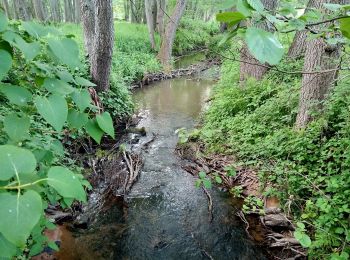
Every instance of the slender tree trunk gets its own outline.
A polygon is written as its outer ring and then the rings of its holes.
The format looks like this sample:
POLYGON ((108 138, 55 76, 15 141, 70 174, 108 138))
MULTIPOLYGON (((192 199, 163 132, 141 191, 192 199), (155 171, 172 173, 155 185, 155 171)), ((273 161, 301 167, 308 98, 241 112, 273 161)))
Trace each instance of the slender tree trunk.
MULTIPOLYGON (((295 35, 292 43, 289 49, 288 53, 288 57, 295 59, 301 57, 305 54, 306 48, 307 35, 307 31, 305 30, 301 31, 297 31, 295 35)), ((319 0, 309 0, 306 8, 305 12, 307 12, 316 6, 319 0)))
POLYGON ((94 0, 80 0, 81 13, 82 17, 82 22, 84 38, 85 49, 86 53, 89 57, 91 59, 93 51, 93 46, 95 34, 95 11, 94 0))
MULTIPOLYGON (((328 70, 328 72, 311 74, 303 74, 301 91, 299 101, 299 107, 296 122, 296 128, 300 129, 304 128, 313 120, 312 111, 319 112, 322 108, 323 102, 326 98, 335 82, 338 74, 338 68, 340 64, 339 60, 341 51, 341 44, 333 45, 328 44, 322 37, 307 41, 306 48, 304 66, 304 71, 313 71, 322 70, 320 71, 328 70)), ((345 2, 341 0, 334 0, 330 1, 324 0, 320 0, 316 2, 314 7, 320 10, 324 9, 323 4, 326 3, 341 4, 345 2)), ((321 25, 327 27, 331 24, 326 25, 321 25)))
POLYGON ((124 7, 125 17, 125 21, 129 21, 130 9, 130 5, 129 0, 124 0, 124 7))
POLYGON ((166 70, 170 69, 171 65, 170 63, 171 61, 172 49, 175 37, 175 34, 181 18, 184 12, 186 5, 186 0, 177 0, 175 8, 168 23, 167 23, 165 31, 162 37, 162 41, 160 49, 158 55, 158 57, 161 63, 166 70))
POLYGON ((164 0, 157 0, 157 18, 156 25, 158 33, 162 36, 164 31, 164 18, 166 7, 166 1, 164 0))
POLYGON ((27 3, 23 0, 13 0, 14 7, 16 15, 17 18, 22 20, 26 21, 30 20, 30 16, 29 16, 27 3))
POLYGON ((81 21, 81 15, 80 4, 80 0, 74 0, 74 4, 75 18, 75 23, 79 24, 81 21))
POLYGON ((132 23, 136 23, 138 22, 137 13, 137 9, 136 5, 135 0, 129 0, 130 2, 130 11, 131 21, 132 23))
POLYGON ((42 0, 33 0, 33 5, 35 13, 35 17, 39 20, 41 21, 45 21, 46 19, 45 12, 44 14, 44 9, 43 5, 42 0))
POLYGON ((113 9, 112 0, 96 0, 95 6, 96 10, 95 23, 95 30, 96 32, 91 60, 91 73, 93 81, 96 85, 96 91, 107 91, 109 88, 109 81, 112 59, 114 40, 114 32, 113 13, 113 9))
MULTIPOLYGON (((241 50, 241 58, 242 62, 240 64, 240 81, 242 82, 251 77, 256 79, 259 80, 263 78, 267 71, 267 69, 268 68, 257 65, 251 65, 254 64, 260 64, 259 61, 254 58, 250 53, 246 45, 244 45, 241 50)), ((278 1, 276 0, 262 0, 263 5, 266 9, 274 11, 276 9, 278 1)), ((273 28, 266 22, 264 22, 256 26, 265 29, 263 30, 273 31, 273 28)))
POLYGON ((8 19, 12 19, 12 15, 8 1, 9 0, 2 0, 2 5, 8 18, 8 19))
POLYGON ((145 0, 145 10, 147 23, 150 41, 151 47, 154 51, 156 47, 155 40, 155 30, 154 32, 155 24, 154 18, 155 16, 155 4, 156 6, 155 0, 145 0))
POLYGON ((58 0, 50 0, 51 17, 51 19, 55 22, 59 22, 61 21, 60 12, 60 8, 58 0))

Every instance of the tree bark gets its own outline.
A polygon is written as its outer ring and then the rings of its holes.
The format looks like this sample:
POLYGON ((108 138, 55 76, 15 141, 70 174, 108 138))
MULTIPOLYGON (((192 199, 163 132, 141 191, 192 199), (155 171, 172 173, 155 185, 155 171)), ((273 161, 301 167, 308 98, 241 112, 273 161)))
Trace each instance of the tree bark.
POLYGON ((42 0, 33 0, 33 4, 35 15, 36 18, 41 21, 45 21, 46 19, 45 12, 44 14, 44 9, 43 5, 42 0))
POLYGON ((125 21, 129 21, 130 11, 130 4, 129 0, 124 0, 124 9, 125 17, 125 21))
POLYGON ((58 0, 50 0, 51 19, 52 20, 55 22, 61 22, 61 17, 60 6, 58 0))
MULTIPOLYGON (((338 68, 340 64, 341 44, 333 45, 327 44, 324 38, 320 38, 309 40, 306 44, 306 48, 304 66, 304 71, 316 71, 333 70, 328 72, 313 74, 303 74, 301 91, 299 101, 299 107, 295 125, 298 130, 304 128, 314 119, 312 113, 313 111, 318 112, 322 110, 323 102, 326 98, 335 82, 338 74, 338 68)), ((325 0, 321 0, 316 2, 314 7, 320 10, 324 9, 323 5, 324 3, 343 4, 344 0, 335 0, 329 1, 325 0)), ((323 24, 322 27, 327 27, 331 24, 323 24)))
POLYGON ((171 66, 170 62, 171 62, 172 49, 175 37, 175 34, 181 18, 184 12, 186 5, 186 0, 177 0, 175 8, 166 26, 165 31, 162 37, 162 41, 160 49, 158 54, 158 58, 163 66, 165 70, 169 70, 171 66))
POLYGON ((8 1, 9 0, 2 0, 2 5, 8 18, 8 19, 12 19, 12 15, 8 1))
POLYGON ((89 59, 91 59, 93 51, 93 46, 95 34, 95 11, 94 0, 80 0, 80 6, 81 10, 82 22, 84 38, 84 43, 86 54, 88 55, 89 59))
POLYGON ((30 15, 29 15, 27 3, 23 0, 13 0, 14 7, 16 15, 17 18, 22 20, 26 21, 30 20, 30 15))
POLYGON ((93 49, 91 60, 91 67, 90 69, 93 81, 96 85, 96 91, 107 91, 109 88, 109 81, 112 59, 114 40, 114 32, 113 13, 113 9, 112 0, 96 0, 95 7, 96 12, 95 27, 96 32, 93 49))
POLYGON ((155 10, 156 5, 155 0, 145 0, 145 9, 147 24, 149 35, 151 47, 154 51, 156 49, 155 38, 155 22, 154 17, 157 15, 155 14, 156 8, 155 10))
POLYGON ((74 4, 75 18, 75 23, 78 24, 81 22, 81 17, 80 4, 80 0, 74 0, 74 4))
MULTIPOLYGON (((297 31, 295 35, 292 43, 289 49, 288 53, 288 57, 295 59, 301 57, 305 54, 306 48, 307 35, 307 31, 305 30, 301 31, 297 31)), ((305 11, 306 12, 313 8, 317 5, 317 1, 320 1, 318 0, 309 0, 305 11)))
POLYGON ((156 25, 157 31, 162 37, 164 30, 164 18, 166 7, 166 1, 164 0, 157 0, 157 18, 156 25))
MULTIPOLYGON (((260 64, 260 62, 253 57, 250 53, 246 45, 244 45, 241 50, 241 58, 242 62, 240 64, 240 82, 244 82, 246 79, 251 77, 256 79, 259 80, 263 78, 267 71, 267 68, 262 66, 252 64, 260 64)), ((278 2, 277 0, 262 0, 262 4, 263 3, 265 8, 272 11, 276 10, 278 2)), ((266 22, 264 22, 257 25, 256 26, 268 31, 273 31, 273 28, 266 22)))

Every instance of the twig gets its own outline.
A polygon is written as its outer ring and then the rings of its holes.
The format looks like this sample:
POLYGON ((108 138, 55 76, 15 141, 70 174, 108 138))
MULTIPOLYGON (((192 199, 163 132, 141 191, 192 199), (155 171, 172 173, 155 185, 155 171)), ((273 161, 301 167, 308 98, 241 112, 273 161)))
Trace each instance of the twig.
POLYGON ((208 199, 208 206, 209 222, 211 223, 213 220, 213 204, 211 196, 208 191, 207 191, 205 187, 202 187, 202 189, 206 195, 208 199))

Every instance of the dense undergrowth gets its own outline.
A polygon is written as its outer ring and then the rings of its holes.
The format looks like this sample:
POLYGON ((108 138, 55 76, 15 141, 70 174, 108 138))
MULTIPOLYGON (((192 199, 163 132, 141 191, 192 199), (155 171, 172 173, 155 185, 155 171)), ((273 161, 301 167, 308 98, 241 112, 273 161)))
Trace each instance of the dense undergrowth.
MULTIPOLYGON (((241 87, 238 83, 239 64, 227 61, 223 65, 221 82, 216 86, 211 106, 205 117, 201 137, 205 142, 209 151, 234 154, 240 162, 257 169, 263 183, 273 183, 273 188, 264 192, 268 195, 278 195, 287 212, 291 211, 299 225, 298 232, 305 236, 305 245, 309 247, 309 256, 314 259, 347 259, 350 252, 350 199, 350 155, 349 151, 350 141, 350 80, 342 77, 326 102, 322 114, 316 115, 317 120, 313 121, 304 131, 295 131, 294 124, 297 112, 299 90, 301 81, 300 77, 270 72, 265 79, 261 81, 249 80, 245 86, 241 87), (306 235, 311 236, 312 243, 308 243, 306 235), (306 226, 306 234, 302 225, 306 226)), ((301 67, 302 61, 296 62, 286 61, 281 65, 287 71, 294 71, 301 67)))

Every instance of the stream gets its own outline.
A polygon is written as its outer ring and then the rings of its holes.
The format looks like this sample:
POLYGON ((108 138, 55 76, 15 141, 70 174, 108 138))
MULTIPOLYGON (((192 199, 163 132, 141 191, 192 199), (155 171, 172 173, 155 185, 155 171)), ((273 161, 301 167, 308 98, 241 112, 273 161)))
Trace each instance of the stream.
MULTIPOLYGON (((206 106, 206 101, 209 97, 214 81, 201 76, 201 79, 191 78, 185 78, 175 79, 159 82, 138 90, 134 93, 134 98, 141 112, 144 116, 137 127, 145 127, 148 136, 140 137, 139 144, 146 142, 155 134, 156 138, 143 153, 144 163, 139 179, 135 184, 125 200, 128 206, 123 212, 118 207, 113 207, 99 216, 97 222, 92 227, 81 233, 71 233, 63 230, 61 251, 57 255, 57 259, 192 259, 265 259, 261 249, 248 238, 242 223, 235 215, 235 208, 227 194, 214 188, 209 191, 213 200, 213 219, 211 223, 208 214, 208 200, 202 189, 196 188, 194 184, 195 178, 181 168, 181 160, 174 152, 178 139, 175 132, 178 128, 193 128, 199 116, 206 106)), ((134 144, 132 149, 138 149, 138 144, 134 144)))

